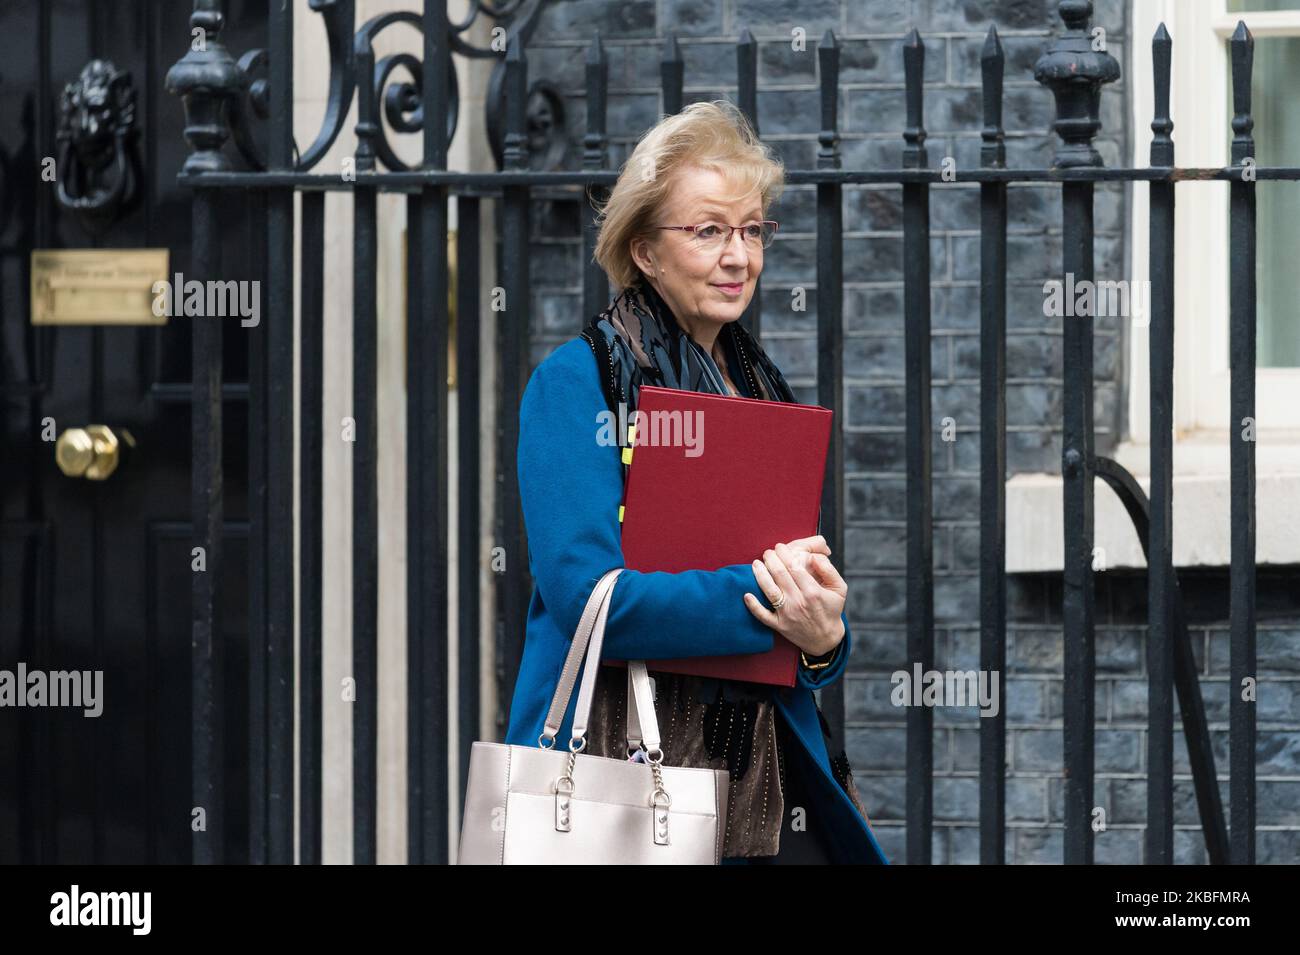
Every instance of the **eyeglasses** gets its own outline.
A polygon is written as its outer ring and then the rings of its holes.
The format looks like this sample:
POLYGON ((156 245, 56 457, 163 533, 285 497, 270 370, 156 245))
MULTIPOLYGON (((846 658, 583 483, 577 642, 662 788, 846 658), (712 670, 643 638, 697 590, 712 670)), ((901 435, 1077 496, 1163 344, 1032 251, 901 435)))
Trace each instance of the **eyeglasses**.
POLYGON ((703 254, 711 254, 720 253, 729 242, 733 231, 741 230, 743 239, 749 251, 757 251, 770 247, 778 227, 778 222, 770 220, 753 221, 737 226, 711 221, 692 226, 658 226, 657 229, 668 229, 684 231, 690 233, 692 247, 703 254))

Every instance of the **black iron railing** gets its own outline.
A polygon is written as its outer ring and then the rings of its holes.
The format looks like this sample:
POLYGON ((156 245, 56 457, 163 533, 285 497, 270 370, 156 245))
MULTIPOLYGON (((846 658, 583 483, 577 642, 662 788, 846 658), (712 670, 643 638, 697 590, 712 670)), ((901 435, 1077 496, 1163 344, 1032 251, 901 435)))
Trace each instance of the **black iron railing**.
MULTIPOLYGON (((266 199, 268 274, 290 276, 296 240, 301 245, 301 518, 299 707, 302 862, 320 862, 321 702, 321 435, 324 191, 350 192, 354 202, 353 591, 355 861, 375 861, 377 706, 376 258, 378 193, 408 194, 408 565, 409 859, 447 861, 448 751, 456 746, 463 767, 478 726, 478 507, 478 235, 483 198, 500 207, 499 282, 510 310, 501 314, 496 543, 511 556, 498 588, 498 692, 508 701, 522 648, 530 586, 514 466, 519 404, 529 370, 529 215, 532 199, 611 186, 617 174, 606 166, 606 60, 598 38, 586 62, 587 128, 580 171, 541 171, 530 168, 525 44, 540 2, 508 4, 499 15, 514 14, 503 51, 472 49, 435 0, 420 13, 386 14, 355 30, 352 0, 312 0, 326 27, 331 61, 327 118, 312 146, 298 158, 292 138, 292 4, 272 4, 270 46, 237 62, 220 45, 221 0, 195 0, 191 25, 207 37, 174 67, 168 85, 184 99, 192 152, 180 179, 193 188, 194 272, 217 278, 214 208, 226 189, 256 190, 266 199), (447 334, 447 227, 451 200, 458 214, 459 537, 459 735, 451 740, 447 724, 447 334), (457 111, 451 52, 496 58, 490 118, 503 169, 469 174, 445 170, 457 111), (355 92, 359 104, 354 174, 312 172, 340 131, 355 92), (421 30, 424 53, 374 60, 373 38, 395 22, 421 30), (405 167, 387 141, 379 112, 395 132, 422 133, 425 158, 418 168, 405 167), (266 113, 270 146, 263 161, 245 127, 256 110, 266 113), (232 137, 252 169, 235 171, 220 149, 232 137), (293 233, 293 193, 303 193, 302 226, 293 233), (409 82, 389 78, 398 65, 411 73, 409 82), (267 64, 269 83, 252 79, 267 64)), ((829 30, 818 45, 821 129, 815 169, 788 170, 786 182, 816 186, 818 402, 842 413, 842 296, 843 253, 842 190, 848 184, 893 184, 903 189, 908 659, 930 670, 935 658, 932 516, 929 193, 941 180, 980 184, 980 667, 1001 674, 1006 668, 1005 500, 1007 184, 1057 182, 1062 189, 1063 271, 1081 280, 1094 278, 1093 189, 1097 182, 1146 182, 1150 195, 1151 502, 1125 470, 1093 452, 1093 321, 1086 315, 1064 319, 1064 726, 1066 863, 1093 862, 1093 487, 1099 476, 1116 489, 1133 519, 1149 561, 1148 863, 1173 860, 1173 694, 1178 693, 1209 858, 1216 862, 1254 862, 1254 705, 1234 692, 1231 707, 1231 843, 1220 803, 1215 768, 1172 563, 1172 466, 1174 183, 1219 180, 1231 182, 1231 418, 1255 417, 1255 202, 1257 181, 1299 179, 1300 169, 1254 165, 1250 95, 1252 39, 1243 22, 1232 39, 1232 164, 1223 168, 1175 167, 1169 105, 1171 39, 1162 25, 1153 40, 1155 111, 1149 168, 1105 168, 1094 147, 1101 85, 1119 77, 1118 63, 1091 41, 1087 0, 1059 3, 1066 28, 1038 61, 1035 76, 1055 94, 1059 148, 1051 168, 1007 169, 1002 130, 1003 52, 992 28, 982 53, 983 121, 980 167, 948 174, 929 163, 922 109, 924 45, 915 30, 905 40, 906 118, 901 169, 842 169, 837 110, 839 47, 829 30)), ((293 284, 272 281, 267 320, 250 333, 250 389, 253 677, 252 725, 254 861, 293 861, 293 746, 293 284)), ((208 548, 208 571, 194 583, 194 792, 203 805, 217 806, 221 783, 219 660, 214 589, 222 514, 221 319, 196 318, 193 343, 193 508, 197 543, 208 548)), ((1231 452, 1231 679, 1234 687, 1255 673, 1254 443, 1233 438, 1231 452)), ((907 862, 930 862, 933 809, 933 713, 913 706, 907 713, 907 862)), ((980 723, 980 861, 1005 862, 1005 709, 980 723)), ((836 555, 844 553, 844 449, 841 428, 830 448, 822 511, 824 532, 836 555)), ((609 284, 591 259, 597 229, 590 203, 583 202, 583 320, 608 304, 609 284)), ((738 103, 757 129, 755 40, 746 30, 737 47, 738 103)), ((683 106, 683 61, 670 37, 662 64, 662 111, 673 114, 683 106)), ((196 842, 195 862, 221 859, 219 805, 206 837, 196 842)), ((822 692, 821 703, 836 734, 843 734, 842 682, 822 692)), ((757 295, 743 321, 759 333, 757 295)))

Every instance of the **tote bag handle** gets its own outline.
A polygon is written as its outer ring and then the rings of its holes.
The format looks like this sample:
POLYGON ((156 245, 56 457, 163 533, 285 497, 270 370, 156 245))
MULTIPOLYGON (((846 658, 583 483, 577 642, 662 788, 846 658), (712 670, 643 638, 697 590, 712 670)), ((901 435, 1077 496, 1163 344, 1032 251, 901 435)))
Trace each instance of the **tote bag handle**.
MULTIPOLYGON (((610 602, 615 581, 624 568, 619 567, 606 572, 596 584, 582 614, 564 664, 539 743, 542 748, 552 748, 570 700, 581 664, 582 673, 569 748, 573 752, 581 752, 586 746, 586 735, 610 602)), ((660 736, 649 680, 644 661, 628 661, 628 669, 632 690, 628 698, 629 725, 638 717, 640 733, 647 751, 653 755, 660 750, 660 736), (635 718, 631 711, 636 706, 635 718)))

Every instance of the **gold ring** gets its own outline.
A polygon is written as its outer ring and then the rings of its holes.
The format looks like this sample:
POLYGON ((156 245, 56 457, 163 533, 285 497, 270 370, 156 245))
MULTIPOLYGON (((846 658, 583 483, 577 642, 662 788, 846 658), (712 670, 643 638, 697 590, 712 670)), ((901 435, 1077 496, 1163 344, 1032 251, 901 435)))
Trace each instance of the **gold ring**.
POLYGON ((778 611, 786 603, 786 595, 782 591, 777 600, 773 602, 769 597, 769 602, 771 603, 773 611, 778 611))

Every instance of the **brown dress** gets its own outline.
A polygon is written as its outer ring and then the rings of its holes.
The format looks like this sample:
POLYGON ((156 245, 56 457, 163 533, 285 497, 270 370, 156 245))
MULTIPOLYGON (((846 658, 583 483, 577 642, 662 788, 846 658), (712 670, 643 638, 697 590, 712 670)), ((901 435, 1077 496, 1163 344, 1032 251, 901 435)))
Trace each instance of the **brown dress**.
MULTIPOLYGON (((778 713, 770 697, 757 702, 749 753, 742 772, 729 775, 727 816, 722 857, 775 856, 779 852, 786 790, 786 759, 777 730, 778 713)), ((649 670, 655 689, 655 706, 665 764, 726 770, 732 753, 710 755, 709 736, 729 742, 732 737, 724 731, 709 735, 704 724, 709 706, 700 701, 698 691, 707 681, 695 676, 649 670)), ((603 757, 626 758, 626 668, 603 665, 599 668, 590 717, 587 752, 603 757)), ((835 775, 863 817, 867 819, 845 760, 835 775)))

